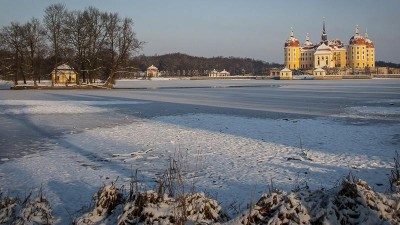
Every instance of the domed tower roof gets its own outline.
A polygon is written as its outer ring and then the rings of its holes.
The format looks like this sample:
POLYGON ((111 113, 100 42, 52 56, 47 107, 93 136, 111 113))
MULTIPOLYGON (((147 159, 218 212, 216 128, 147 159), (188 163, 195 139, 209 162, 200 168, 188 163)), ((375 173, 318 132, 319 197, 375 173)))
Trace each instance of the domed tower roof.
POLYGON ((287 41, 286 39, 285 46, 286 47, 300 47, 300 43, 298 39, 294 38, 294 34, 293 30, 291 30, 290 37, 287 41))
POLYGON ((306 40, 303 45, 303 49, 312 49, 316 46, 311 42, 310 43, 309 36, 309 35, 307 32, 306 39, 306 40))
POLYGON ((350 38, 349 43, 351 45, 366 45, 366 41, 365 41, 364 37, 362 37, 359 33, 358 25, 356 26, 355 35, 350 38))
POLYGON ((328 46, 332 48, 333 49, 340 49, 344 48, 344 43, 339 39, 332 39, 334 40, 330 40, 328 46))
POLYGON ((365 35, 365 41, 368 49, 369 48, 374 48, 374 44, 372 40, 370 40, 368 34, 367 29, 365 35))

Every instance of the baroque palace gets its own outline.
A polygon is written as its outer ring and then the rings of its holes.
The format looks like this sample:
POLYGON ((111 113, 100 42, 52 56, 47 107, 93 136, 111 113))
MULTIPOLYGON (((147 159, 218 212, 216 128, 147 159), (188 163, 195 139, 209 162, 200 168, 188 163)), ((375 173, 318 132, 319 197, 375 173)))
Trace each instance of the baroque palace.
POLYGON ((318 44, 314 44, 310 41, 307 33, 306 40, 301 46, 299 40, 295 38, 293 30, 291 31, 289 39, 285 42, 284 53, 284 64, 286 68, 293 70, 309 70, 317 68, 350 68, 360 70, 360 69, 373 68, 375 67, 375 50, 374 43, 369 39, 367 31, 364 36, 360 35, 358 26, 356 26, 355 35, 349 39, 349 46, 345 46, 343 42, 338 39, 328 40, 324 21, 321 40, 318 44))

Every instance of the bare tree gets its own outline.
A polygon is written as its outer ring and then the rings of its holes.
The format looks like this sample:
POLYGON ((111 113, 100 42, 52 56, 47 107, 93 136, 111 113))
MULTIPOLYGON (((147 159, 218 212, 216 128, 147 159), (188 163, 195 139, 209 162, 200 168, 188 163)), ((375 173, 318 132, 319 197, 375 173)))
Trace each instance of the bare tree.
POLYGON ((136 37, 136 35, 133 31, 133 20, 129 18, 125 18, 119 22, 117 19, 117 23, 110 23, 114 20, 109 20, 107 32, 108 38, 108 44, 109 50, 112 55, 111 59, 111 63, 108 74, 108 77, 105 83, 105 86, 111 86, 114 82, 114 78, 118 71, 127 61, 132 53, 136 52, 142 47, 143 43, 139 41, 136 37))
POLYGON ((46 31, 38 19, 33 18, 23 26, 24 37, 25 45, 25 49, 27 57, 29 57, 29 72, 34 81, 36 87, 38 78, 40 82, 40 68, 41 62, 44 57, 46 47, 45 40, 46 31))
MULTIPOLYGON (((66 37, 66 42, 68 46, 72 49, 73 59, 70 61, 74 61, 77 66, 78 74, 82 74, 83 81, 85 81, 84 71, 87 71, 86 62, 86 57, 88 49, 88 45, 89 35, 87 31, 86 22, 87 22, 84 17, 83 13, 80 11, 74 11, 67 14, 66 27, 65 31, 66 37)), ((77 77, 77 82, 78 84, 81 78, 77 77)))
MULTIPOLYGON (((63 29, 64 31, 65 20, 67 12, 65 8, 65 5, 58 3, 57 4, 53 4, 49 6, 45 9, 44 22, 46 28, 48 32, 48 38, 51 43, 54 55, 55 65, 56 66, 58 65, 59 59, 62 57, 60 56, 62 45, 62 40, 66 38, 63 37, 64 34, 63 29)), ((57 69, 56 72, 57 74, 57 69)))
POLYGON ((101 12, 96 7, 89 7, 82 11, 68 11, 63 4, 52 4, 46 8, 43 20, 43 26, 35 17, 23 25, 15 22, 2 28, 0 46, 0 69, 2 74, 8 74, 7 77, 13 76, 16 85, 20 76, 26 81, 25 74, 34 80, 34 85, 40 77, 41 64, 48 70, 59 65, 60 60, 66 61, 78 70, 77 85, 80 81, 91 83, 101 76, 101 79, 106 80, 107 85, 112 84, 116 74, 132 69, 133 61, 129 59, 132 54, 140 49, 143 43, 138 41, 133 30, 133 21, 128 18, 122 18, 116 13, 101 12))
POLYGON ((20 73, 23 79, 25 85, 26 83, 26 79, 23 67, 24 57, 23 51, 24 47, 24 34, 23 27, 17 22, 12 22, 11 25, 3 27, 1 31, 1 39, 5 50, 10 52, 11 56, 10 63, 7 68, 14 78, 14 84, 17 85, 18 83, 18 76, 20 73))
POLYGON ((102 68, 101 63, 102 60, 100 56, 101 53, 104 49, 106 42, 107 35, 106 34, 106 22, 107 18, 105 13, 100 12, 99 10, 93 7, 88 7, 83 13, 85 20, 85 24, 88 37, 88 49, 86 57, 86 60, 90 69, 88 75, 88 80, 91 84, 95 79, 95 74, 102 68))

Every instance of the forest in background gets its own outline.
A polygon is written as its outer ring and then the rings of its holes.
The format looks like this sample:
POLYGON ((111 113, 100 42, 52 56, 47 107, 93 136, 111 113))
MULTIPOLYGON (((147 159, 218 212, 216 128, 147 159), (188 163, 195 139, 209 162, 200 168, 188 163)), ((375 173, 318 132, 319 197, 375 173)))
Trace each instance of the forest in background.
POLYGON ((142 55, 132 58, 132 65, 137 65, 137 71, 146 71, 147 67, 153 65, 157 67, 162 74, 162 76, 208 76, 208 73, 213 70, 221 71, 225 69, 227 71, 232 75, 265 75, 269 74, 269 68, 282 67, 282 64, 270 63, 264 61, 247 58, 231 57, 221 57, 223 56, 208 58, 204 57, 192 56, 180 53, 174 53, 170 54, 149 56, 142 55))

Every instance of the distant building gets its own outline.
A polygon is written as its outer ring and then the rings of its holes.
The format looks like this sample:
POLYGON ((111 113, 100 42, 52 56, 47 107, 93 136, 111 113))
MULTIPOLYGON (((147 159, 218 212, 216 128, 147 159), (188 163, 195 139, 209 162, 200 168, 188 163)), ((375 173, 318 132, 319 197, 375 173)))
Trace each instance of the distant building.
POLYGON ((225 69, 219 73, 221 77, 222 76, 230 76, 230 75, 229 71, 228 73, 225 69))
POLYGON ((313 74, 314 76, 318 76, 322 77, 326 75, 326 71, 325 70, 321 68, 316 68, 318 69, 313 70, 313 74))
POLYGON ((147 68, 146 75, 148 77, 157 77, 159 76, 159 72, 158 68, 153 65, 151 65, 151 66, 147 68))
POLYGON ((293 74, 291 70, 287 68, 285 68, 281 70, 279 75, 279 79, 282 80, 292 80, 293 74))
POLYGON ((54 69, 51 73, 52 78, 52 82, 56 84, 58 83, 67 84, 76 83, 77 75, 76 71, 73 68, 66 64, 62 64, 54 69))
POLYGON ((305 43, 301 46, 299 40, 295 38, 293 30, 291 31, 289 39, 285 41, 284 50, 284 66, 289 69, 299 70, 306 70, 316 68, 356 68, 354 69, 375 68, 375 52, 374 43, 370 40, 367 31, 364 37, 359 34, 358 25, 356 28, 355 35, 350 38, 349 44, 346 48, 342 41, 338 39, 328 40, 328 39, 324 21, 321 40, 317 45, 310 42, 308 34, 307 34, 305 43))
POLYGON ((223 71, 219 72, 214 69, 215 70, 213 70, 209 73, 209 77, 221 77, 230 76, 230 73, 224 69, 223 71))
POLYGON ((277 77, 279 77, 280 73, 280 69, 276 68, 272 68, 271 70, 270 68, 270 76, 277 77))
POLYGON ((217 77, 219 72, 214 69, 215 70, 213 70, 209 73, 209 77, 217 77))

